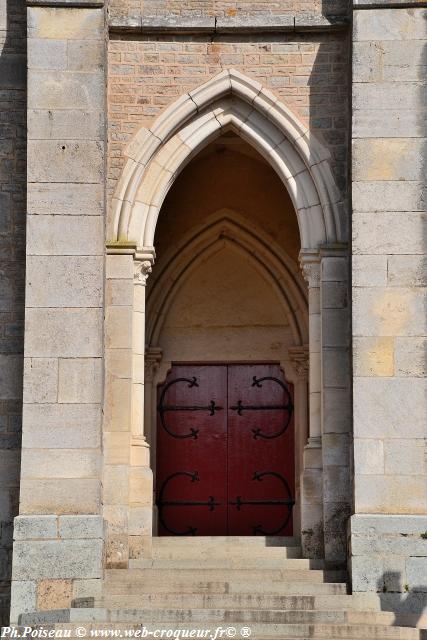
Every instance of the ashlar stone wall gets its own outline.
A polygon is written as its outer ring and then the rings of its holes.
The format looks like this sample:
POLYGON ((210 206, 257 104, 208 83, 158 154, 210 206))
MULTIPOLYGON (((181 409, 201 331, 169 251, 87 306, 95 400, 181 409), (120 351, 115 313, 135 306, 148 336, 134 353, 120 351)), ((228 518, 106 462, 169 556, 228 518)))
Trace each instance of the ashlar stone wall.
POLYGON ((427 97, 425 80, 427 60, 427 9, 385 5, 374 8, 361 0, 354 9, 353 108, 353 292, 354 486, 355 513, 351 525, 353 589, 359 591, 407 592, 405 598, 427 590, 427 540, 421 536, 427 530, 426 425, 427 405, 426 376, 426 218, 427 97))
POLYGON ((26 140, 26 9, 24 0, 1 0, 0 5, 0 625, 8 620, 9 608, 12 548, 12 518, 18 514, 22 402, 22 379, 24 335, 25 240, 26 140))

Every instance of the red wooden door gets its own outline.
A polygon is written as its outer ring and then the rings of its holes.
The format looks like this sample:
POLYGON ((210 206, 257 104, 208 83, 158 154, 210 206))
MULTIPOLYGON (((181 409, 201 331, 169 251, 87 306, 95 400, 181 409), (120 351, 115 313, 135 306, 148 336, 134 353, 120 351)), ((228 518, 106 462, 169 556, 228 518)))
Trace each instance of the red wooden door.
POLYGON ((158 392, 157 481, 156 485, 160 535, 292 535, 292 510, 294 491, 294 442, 292 388, 285 381, 279 365, 174 365, 165 383, 158 392))

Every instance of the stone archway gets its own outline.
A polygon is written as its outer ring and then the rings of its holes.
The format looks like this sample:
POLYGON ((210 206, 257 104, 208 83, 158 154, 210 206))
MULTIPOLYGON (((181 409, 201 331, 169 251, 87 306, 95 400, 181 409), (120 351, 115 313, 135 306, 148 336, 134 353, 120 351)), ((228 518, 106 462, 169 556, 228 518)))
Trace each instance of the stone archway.
MULTIPOLYGON (((144 373, 146 344, 145 329, 145 284, 155 258, 154 235, 161 206, 170 188, 187 163, 215 138, 230 129, 252 145, 272 166, 289 192, 297 215, 302 247, 300 258, 304 276, 308 283, 309 327, 309 439, 304 463, 307 491, 302 498, 302 530, 306 532, 305 555, 323 555, 324 505, 323 489, 325 478, 322 456, 322 371, 321 260, 337 256, 345 261, 341 243, 345 238, 345 210, 329 166, 329 153, 287 107, 255 81, 234 70, 225 70, 205 84, 176 101, 158 118, 150 129, 141 129, 126 149, 127 161, 113 199, 108 234, 107 279, 116 280, 120 273, 133 282, 132 293, 118 311, 114 303, 107 310, 106 333, 121 331, 121 338, 107 339, 107 363, 109 349, 114 350, 117 344, 126 344, 127 378, 106 371, 106 434, 110 423, 123 420, 123 413, 127 414, 124 428, 129 431, 129 491, 121 498, 123 508, 119 530, 124 532, 112 535, 112 555, 123 555, 125 562, 129 552, 124 541, 128 534, 131 555, 150 546, 152 503, 148 446, 144 434, 144 373)), ((106 505, 106 518, 119 510, 106 505)), ((329 348, 327 367, 331 366, 331 352, 329 348)), ((346 272, 337 279, 345 280, 346 272)))

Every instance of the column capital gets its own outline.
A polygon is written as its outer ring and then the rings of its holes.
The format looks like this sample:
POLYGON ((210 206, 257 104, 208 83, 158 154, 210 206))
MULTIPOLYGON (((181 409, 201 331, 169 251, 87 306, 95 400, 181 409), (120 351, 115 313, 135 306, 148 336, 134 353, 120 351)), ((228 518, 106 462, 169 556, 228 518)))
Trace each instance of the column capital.
POLYGON ((299 260, 304 279, 307 281, 309 288, 320 286, 320 254, 318 250, 301 250, 299 256, 299 260))
POLYGON ((134 284, 145 286, 147 281, 148 277, 152 271, 152 267, 154 263, 155 259, 155 252, 154 248, 145 248, 139 251, 135 251, 134 258, 134 284))
POLYGON ((304 380, 308 380, 309 366, 309 345, 302 345, 295 347, 290 347, 288 350, 289 357, 294 366, 296 372, 298 377, 304 380))
POLYGON ((145 380, 148 382, 153 382, 154 376, 159 367, 160 363, 162 359, 162 349, 159 347, 148 347, 145 353, 144 369, 145 367, 145 380))

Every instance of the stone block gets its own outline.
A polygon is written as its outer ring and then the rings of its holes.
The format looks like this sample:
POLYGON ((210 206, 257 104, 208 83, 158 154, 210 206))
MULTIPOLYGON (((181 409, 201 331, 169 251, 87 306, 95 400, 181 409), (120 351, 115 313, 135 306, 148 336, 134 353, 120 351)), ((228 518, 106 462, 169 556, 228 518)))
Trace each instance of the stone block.
POLYGON ((105 504, 113 505, 116 504, 128 504, 129 498, 129 468, 124 465, 119 466, 111 465, 107 465, 104 471, 103 486, 103 500, 105 504))
POLYGON ((367 513, 381 513, 424 514, 427 509, 427 495, 425 489, 425 476, 417 475, 412 476, 370 475, 359 475, 356 470, 354 483, 355 491, 355 508, 358 512, 367 513))
POLYGON ((353 249, 355 253, 372 254, 392 254, 407 253, 409 246, 411 254, 422 254, 425 249, 423 242, 423 230, 425 229, 427 220, 424 214, 415 212, 408 213, 390 212, 383 212, 373 213, 354 213, 353 218, 353 249))
POLYGON ((60 40, 31 38, 28 42, 28 70, 38 69, 53 70, 65 70, 67 67, 67 44, 66 40, 60 40))
POLYGON ((350 361, 348 349, 335 349, 329 348, 323 350, 323 383, 325 387, 346 388, 349 386, 350 376, 350 361))
POLYGON ((116 535, 125 533, 128 529, 128 514, 129 510, 128 505, 104 505, 103 514, 107 524, 108 534, 112 534, 116 535))
POLYGON ((104 37, 104 15, 102 7, 98 9, 90 8, 82 8, 70 10, 66 8, 52 7, 30 7, 28 11, 28 38, 34 38, 53 39, 76 40, 95 40, 102 41, 104 37))
POLYGON ((371 138, 373 139, 357 139, 353 141, 352 150, 353 180, 357 182, 362 181, 414 181, 423 179, 423 150, 426 145, 426 139, 409 139, 405 138, 381 139, 371 138))
POLYGON ((26 352, 31 357, 62 357, 66 358, 81 357, 100 357, 102 353, 102 315, 99 309, 78 309, 74 308, 46 309, 27 308, 26 315, 26 352))
POLYGON ((18 623, 19 615, 23 613, 30 613, 35 611, 37 607, 36 600, 36 582, 31 580, 27 581, 17 580, 13 580, 11 586, 11 599, 10 622, 14 624, 18 623))
POLYGON ((101 307, 103 298, 103 256, 27 256, 27 272, 26 303, 27 307, 101 307))
POLYGON ((425 39, 425 33, 424 22, 425 10, 422 8, 417 9, 401 8, 397 11, 392 8, 375 8, 368 11, 356 11, 354 16, 353 37, 356 42, 365 41, 390 41, 403 40, 408 41, 425 39))
POLYGON ((350 347, 350 311, 347 309, 333 309, 327 308, 322 310, 322 341, 323 347, 350 347))
POLYGON ((353 592, 382 591, 383 587, 383 559, 371 555, 366 556, 353 556, 351 560, 351 568, 352 588, 353 592))
POLYGON ((92 539, 96 538, 103 539, 104 533, 104 521, 102 516, 95 515, 73 516, 61 516, 58 518, 59 530, 59 537, 65 539, 92 539))
POLYGON ((105 428, 109 431, 128 431, 130 426, 131 404, 132 385, 130 380, 124 379, 113 379, 108 382, 108 392, 105 398, 105 428))
POLYGON ((85 599, 92 598, 96 599, 101 598, 102 594, 102 590, 103 584, 102 580, 98 579, 92 579, 84 580, 74 579, 73 582, 73 599, 85 599))
POLYGON ((417 110, 388 109, 386 120, 383 115, 383 110, 372 108, 370 109, 358 110, 353 113, 353 139, 371 137, 387 138, 400 137, 421 137, 425 136, 425 123, 417 110))
POLYGON ((52 580, 41 580, 37 585, 37 609, 41 611, 70 608, 72 597, 72 580, 52 580))
MULTIPOLYGON (((426 196, 426 185, 422 182, 403 182, 398 180, 392 181, 373 181, 353 182, 353 211, 358 212, 374 212, 378 211, 391 212, 405 212, 424 211, 426 196)), ((399 221, 397 217, 393 225, 398 226, 399 221)), ((376 218, 372 218, 373 223, 376 218)))
POLYGON ((401 110, 407 109, 411 106, 417 108, 419 104, 424 104, 427 96, 427 88, 418 82, 410 81, 402 83, 397 82, 355 83, 353 86, 353 110, 367 110, 374 109, 383 111, 400 109, 401 110))
MULTIPOLYGON (((28 104, 30 109, 53 110, 83 110, 99 112, 102 107, 105 94, 105 80, 102 72, 88 74, 79 72, 37 71, 32 71, 28 78, 28 104)), ((69 156, 70 152, 65 155, 69 156)))
MULTIPOLYGON (((46 183, 41 184, 37 183, 29 183, 27 189, 27 210, 29 215, 47 215, 47 214, 68 216, 72 215, 83 216, 101 216, 103 213, 104 202, 103 185, 99 184, 46 183)), ((82 236, 85 237, 85 230, 82 230, 82 236)), ((79 127, 79 132, 85 131, 79 127)), ((88 254, 94 254, 93 249, 88 254)))
POLYGON ((27 255, 74 255, 85 256, 103 255, 103 221, 101 217, 93 216, 32 215, 27 217, 27 255))
POLYGON ((100 446, 101 438, 101 411, 99 405, 74 405, 41 404, 37 405, 24 405, 23 414, 23 421, 24 425, 22 446, 29 448, 48 448, 52 449, 71 448, 95 448, 100 446))
POLYGON ((96 141, 70 140, 66 141, 46 140, 33 140, 29 139, 27 147, 28 182, 56 182, 60 181, 78 183, 98 183, 102 181, 104 173, 104 147, 102 142, 96 141))
MULTIPOLYGON (((419 475, 423 473, 427 475, 426 452, 426 439, 412 439, 412 440, 401 438, 403 439, 385 440, 384 444, 385 473, 392 475, 419 475)), ((427 552, 427 544, 426 546, 426 554, 427 552)))
POLYGON ((153 515, 152 505, 147 507, 131 507, 129 511, 129 536, 138 535, 147 536, 151 535, 152 529, 152 513, 153 515))
POLYGON ((406 562, 406 572, 409 589, 416 592, 427 592, 427 556, 422 557, 409 557, 406 562))
POLYGON ((387 282, 387 256, 379 255, 362 255, 354 254, 352 257, 352 280, 353 286, 373 287, 378 286, 386 286, 387 282))
POLYGON ((384 445, 382 440, 368 439, 355 439, 353 444, 354 450, 354 467, 355 473, 363 475, 376 475, 384 473, 384 445))
POLYGON ((24 363, 24 384, 23 397, 24 403, 55 403, 57 399, 58 371, 58 360, 55 358, 25 358, 24 363))
POLYGON ((101 500, 100 491, 100 483, 98 479, 62 478, 44 479, 22 478, 21 485, 21 501, 20 505, 21 513, 28 515, 33 514, 47 514, 51 513, 64 514, 97 514, 100 509, 101 500))
POLYGON ((354 337, 353 342, 353 370, 355 375, 359 377, 370 376, 387 376, 389 377, 394 375, 394 349, 395 339, 391 337, 354 337))
POLYGON ((35 109, 28 110, 27 123, 30 140, 58 140, 62 141, 75 140, 102 140, 104 136, 104 118, 102 112, 79 110, 55 110, 55 111, 35 109))
POLYGON ((374 537, 378 538, 395 535, 399 537, 418 536, 427 529, 427 515, 418 515, 370 514, 357 514, 352 516, 351 521, 351 535, 374 537))
POLYGON ((353 43, 353 82, 393 82, 422 81, 424 63, 423 58, 423 49, 426 41, 418 40, 411 41, 399 40, 381 41, 376 41, 362 41, 353 43))
POLYGON ((114 431, 112 432, 104 432, 104 448, 103 448, 105 464, 114 465, 125 465, 129 463, 130 455, 130 432, 114 431))
POLYGON ((405 422, 405 435, 408 439, 425 437, 425 385, 423 380, 417 379, 395 378, 355 378, 353 387, 354 405, 354 438, 369 438, 378 439, 402 437, 402 415, 408 415, 412 418, 405 422), (398 397, 399 411, 396 411, 396 401, 398 397))
POLYGON ((349 438, 348 434, 342 433, 324 433, 322 436, 322 445, 323 463, 324 467, 329 466, 348 466, 350 462, 350 457, 349 438))
POLYGON ((89 540, 36 541, 26 542, 16 542, 14 546, 14 579, 30 580, 34 579, 39 580, 70 579, 76 578, 80 579, 97 578, 102 578, 103 542, 97 539, 89 540))
POLYGON ((422 377, 426 377, 427 373, 427 362, 426 358, 427 348, 427 338, 410 337, 412 338, 396 338, 395 345, 396 347, 395 352, 396 376, 422 377))
POLYGON ((23 361, 23 355, 7 354, 0 354, 0 400, 19 400, 22 396, 23 361))
POLYGON ((351 431, 351 401, 349 389, 337 389, 332 388, 324 390, 322 399, 323 403, 323 429, 324 433, 345 433, 351 431))
POLYGON ((427 260, 426 256, 410 255, 397 255, 393 256, 388 256, 388 283, 393 286, 427 286, 427 260))
POLYGON ((106 281, 106 306, 125 306, 129 307, 133 305, 134 287, 133 281, 129 280, 121 280, 115 279, 106 281))
POLYGON ((121 280, 125 279, 129 279, 133 281, 134 274, 133 257, 130 255, 106 255, 106 279, 117 279, 121 280))
MULTIPOLYGON (((323 469, 323 498, 324 502, 339 502, 350 503, 352 493, 350 486, 350 475, 348 466, 330 466, 323 469)), ((346 460, 342 463, 348 465, 348 461, 346 460)))
POLYGON ((323 282, 321 291, 322 309, 345 309, 348 305, 348 290, 346 282, 323 282))
POLYGON ((334 257, 326 256, 322 258, 321 265, 322 283, 327 282, 346 282, 348 279, 348 272, 349 266, 347 258, 341 257, 334 257))
POLYGON ((59 359, 59 366, 58 389, 58 403, 96 403, 101 402, 102 398, 103 383, 102 376, 102 362, 101 358, 74 358, 70 359, 59 359))
POLYGON ((52 478, 95 478, 99 477, 100 469, 100 451, 89 449, 24 449, 22 451, 22 463, 21 478, 38 478, 43 479, 52 478))
POLYGON ((23 516, 24 515, 15 517, 14 522, 14 540, 54 539, 58 538, 58 519, 56 515, 47 515, 23 516))
POLYGON ((148 467, 136 467, 129 470, 129 503, 136 505, 147 505, 151 507, 153 492, 153 471, 148 467))
POLYGON ((108 375, 119 378, 131 378, 132 374, 132 349, 106 349, 105 360, 105 368, 108 375))
POLYGON ((425 313, 425 291, 419 288, 399 288, 395 287, 379 288, 355 288, 353 292, 353 336, 417 336, 422 335, 426 332, 427 319, 425 313))
POLYGON ((124 349, 132 347, 132 308, 130 307, 115 306, 106 308, 106 319, 105 338, 106 348, 124 349))

